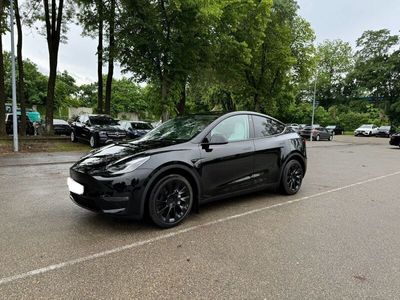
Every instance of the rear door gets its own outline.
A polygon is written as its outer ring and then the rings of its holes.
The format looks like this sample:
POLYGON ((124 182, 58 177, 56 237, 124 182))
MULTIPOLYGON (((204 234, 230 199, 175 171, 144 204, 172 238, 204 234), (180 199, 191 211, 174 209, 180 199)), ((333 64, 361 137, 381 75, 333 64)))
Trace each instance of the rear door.
POLYGON ((317 130, 321 140, 326 139, 328 139, 329 135, 328 131, 324 128, 323 127, 319 127, 315 129, 317 130))
POLYGON ((250 124, 250 116, 246 114, 229 117, 222 121, 212 129, 206 139, 210 142, 213 135, 223 135, 228 142, 227 144, 201 146, 201 156, 200 173, 202 177, 203 187, 203 193, 206 198, 214 197, 245 190, 253 186, 254 182, 252 178, 254 161, 254 144, 251 138, 250 124))
POLYGON ((282 137, 285 127, 283 124, 271 118, 253 115, 252 117, 254 126, 254 140, 255 150, 254 173, 254 179, 256 184, 270 184, 278 182, 280 178, 280 171, 281 151, 284 145, 282 137))

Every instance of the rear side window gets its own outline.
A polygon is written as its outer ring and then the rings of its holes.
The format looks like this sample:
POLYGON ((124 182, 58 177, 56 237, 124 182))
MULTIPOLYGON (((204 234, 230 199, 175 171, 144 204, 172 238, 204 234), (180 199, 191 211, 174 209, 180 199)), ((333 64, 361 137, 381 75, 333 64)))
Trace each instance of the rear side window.
POLYGON ((253 116, 254 127, 255 131, 255 138, 266 137, 275 135, 280 134, 285 130, 285 126, 282 124, 272 119, 264 117, 257 116, 253 116))

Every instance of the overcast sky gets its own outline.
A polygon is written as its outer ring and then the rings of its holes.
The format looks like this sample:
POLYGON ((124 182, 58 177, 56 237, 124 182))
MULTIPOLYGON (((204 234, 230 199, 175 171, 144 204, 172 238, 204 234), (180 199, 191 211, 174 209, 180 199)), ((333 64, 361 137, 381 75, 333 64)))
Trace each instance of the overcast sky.
MULTIPOLYGON (((373 30, 387 28, 391 30, 393 34, 398 33, 400 29, 400 0, 334 0, 298 0, 300 7, 300 14, 310 22, 317 35, 317 42, 321 42, 326 39, 341 39, 349 42, 354 46, 357 38, 366 30, 373 30)), ((72 25, 68 34, 68 43, 60 45, 59 62, 59 71, 66 70, 73 76, 74 76, 79 84, 92 82, 96 81, 97 72, 96 59, 96 41, 86 37, 81 37, 81 30, 77 25, 72 25)), ((48 70, 48 63, 47 46, 44 37, 30 31, 25 28, 24 47, 24 56, 29 58, 38 65, 40 70, 46 74, 48 70)), ((10 41, 8 35, 3 42, 6 50, 10 49, 10 41)), ((118 65, 116 68, 116 78, 121 76, 118 65)))

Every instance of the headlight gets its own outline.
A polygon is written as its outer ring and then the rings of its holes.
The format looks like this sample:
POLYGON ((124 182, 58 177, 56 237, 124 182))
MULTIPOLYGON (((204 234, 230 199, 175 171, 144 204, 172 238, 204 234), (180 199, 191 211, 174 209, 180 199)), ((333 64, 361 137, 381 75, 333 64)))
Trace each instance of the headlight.
POLYGON ((113 174, 113 175, 117 175, 131 172, 135 170, 147 161, 148 161, 150 157, 149 156, 147 157, 143 157, 139 158, 129 161, 125 162, 126 160, 127 159, 123 159, 123 161, 118 161, 109 167, 107 167, 107 171, 113 174))

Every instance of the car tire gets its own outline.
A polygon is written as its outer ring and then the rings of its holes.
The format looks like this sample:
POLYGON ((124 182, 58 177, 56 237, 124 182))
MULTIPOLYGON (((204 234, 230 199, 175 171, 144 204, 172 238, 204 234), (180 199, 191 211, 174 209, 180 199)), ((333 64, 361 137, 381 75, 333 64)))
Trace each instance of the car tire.
POLYGON ((333 137, 333 135, 330 135, 328 139, 328 141, 332 141, 333 137))
POLYGON ((183 176, 176 174, 171 174, 160 179, 152 188, 148 201, 148 208, 149 216, 156 225, 162 228, 170 228, 175 226, 182 222, 188 215, 193 205, 194 197, 193 189, 189 181, 183 176))
POLYGON ((320 141, 320 135, 317 135, 316 137, 316 141, 320 141))
POLYGON ((70 136, 71 142, 76 143, 77 141, 76 136, 74 131, 71 131, 70 136))
POLYGON ((368 136, 372 136, 372 132, 370 131, 368 135, 368 136))
POLYGON ((280 187, 281 192, 284 194, 289 195, 294 195, 300 190, 302 182, 304 176, 304 172, 303 168, 301 164, 298 160, 293 159, 288 162, 285 166, 283 171, 282 176, 280 187))
POLYGON ((91 148, 97 148, 99 143, 98 140, 98 139, 95 135, 91 135, 89 141, 89 145, 90 143, 91 148))

